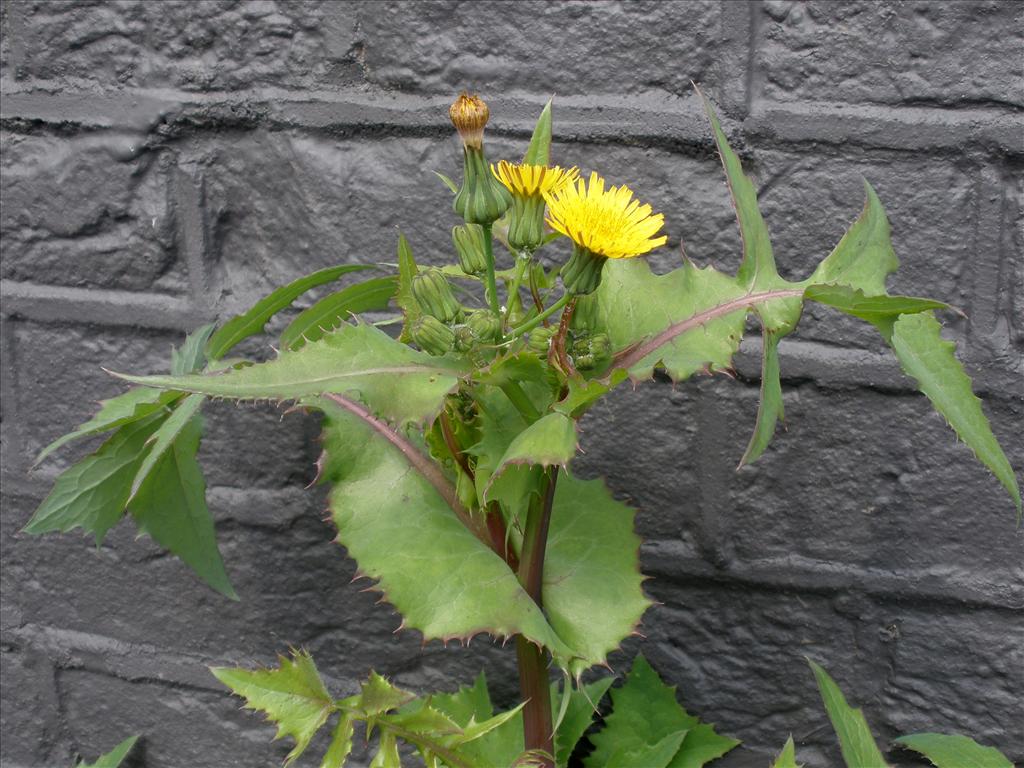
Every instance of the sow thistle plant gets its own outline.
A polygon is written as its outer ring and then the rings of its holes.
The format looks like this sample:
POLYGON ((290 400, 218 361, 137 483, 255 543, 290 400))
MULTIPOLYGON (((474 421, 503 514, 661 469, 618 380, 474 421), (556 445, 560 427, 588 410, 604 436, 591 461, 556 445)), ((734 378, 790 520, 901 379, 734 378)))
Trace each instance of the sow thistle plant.
MULTIPOLYGON (((715 760, 739 743, 686 712, 642 656, 614 690, 612 675, 595 676, 624 639, 635 634, 651 602, 644 593, 632 509, 614 499, 601 481, 572 475, 579 420, 597 401, 627 379, 643 383, 661 369, 676 383, 700 373, 729 371, 750 316, 761 326, 763 365, 759 412, 742 464, 763 454, 783 413, 778 342, 796 328, 805 301, 818 302, 872 324, 891 347, 906 372, 1022 509, 1018 482, 933 311, 947 308, 941 301, 888 294, 884 282, 897 266, 882 205, 869 185, 863 212, 810 277, 794 283, 779 276, 752 183, 744 174, 708 101, 704 101, 742 233, 742 262, 735 276, 687 262, 665 275, 652 273, 643 256, 665 245, 664 218, 625 184, 611 184, 598 173, 550 165, 551 105, 544 107, 522 161, 489 163, 483 145, 489 109, 480 98, 463 94, 449 110, 464 147, 461 185, 446 178, 460 223, 452 231, 451 263, 441 268, 419 266, 405 237, 398 237, 397 270, 349 285, 300 311, 281 334, 274 359, 253 363, 230 353, 309 290, 380 266, 346 264, 301 277, 217 328, 200 327, 174 352, 168 376, 117 375, 136 386, 104 403, 95 417, 45 449, 40 459, 74 438, 111 433, 98 450, 62 474, 25 529, 33 534, 82 527, 98 541, 125 515, 217 591, 235 597, 220 556, 196 453, 203 431, 201 411, 207 398, 278 401, 322 414, 323 429, 318 481, 330 484, 329 505, 339 542, 410 629, 431 640, 467 642, 479 634, 514 642, 522 702, 510 711, 494 712, 484 676, 454 692, 416 693, 403 690, 372 671, 357 694, 340 700, 327 690, 309 653, 294 649, 270 669, 214 668, 215 677, 278 724, 278 734, 295 740, 286 762, 298 759, 322 727, 331 733, 322 768, 342 766, 357 737, 374 746, 373 766, 395 766, 415 752, 427 766, 625 766, 695 768, 715 760), (395 335, 359 317, 391 307, 401 310, 395 335)), ((859 710, 852 709, 823 669, 811 663, 849 766, 873 768, 886 764, 859 710)), ((1009 766, 1007 759, 961 735, 917 734, 901 742, 943 766, 1009 766)), ((796 765, 792 739, 776 760, 778 768, 796 765)))

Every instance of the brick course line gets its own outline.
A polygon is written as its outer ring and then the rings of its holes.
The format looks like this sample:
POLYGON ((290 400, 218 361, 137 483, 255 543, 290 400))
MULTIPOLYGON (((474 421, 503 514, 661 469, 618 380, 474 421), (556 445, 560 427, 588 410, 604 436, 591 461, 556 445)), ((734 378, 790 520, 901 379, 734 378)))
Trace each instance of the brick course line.
POLYGON ((188 331, 213 318, 208 313, 196 309, 189 300, 160 294, 109 290, 48 286, 9 280, 0 280, 0 299, 3 315, 9 318, 19 318, 42 322, 65 322, 97 324, 107 326, 134 326, 153 329, 166 329, 188 331))
MULTIPOLYGON (((0 110, 0 126, 16 132, 32 132, 34 125, 63 130, 128 130, 169 134, 197 133, 227 124, 241 127, 300 128, 316 131, 368 135, 447 135, 452 131, 447 119, 448 96, 441 97, 340 91, 309 91, 299 100, 291 90, 256 89, 236 94, 197 94, 167 90, 137 90, 126 93, 91 95, 67 94, 53 95, 9 87, 4 83, 5 98, 0 110)), ((783 142, 855 143, 866 147, 909 151, 963 149, 966 144, 1002 154, 1024 154, 1020 111, 1000 108, 949 109, 929 107, 852 106, 821 102, 786 104, 755 100, 743 127, 753 135, 783 142)), ((562 140, 636 142, 671 145, 710 142, 710 135, 697 97, 644 95, 635 97, 600 97, 570 96, 557 98, 559 136, 562 140)), ((494 132, 526 136, 546 97, 497 97, 490 98, 494 132)), ((721 98, 728 108, 736 99, 728 93, 721 98)))
POLYGON ((790 591, 800 594, 844 594, 852 591, 866 594, 884 601, 893 600, 902 604, 912 602, 954 606, 961 609, 985 608, 1018 612, 1024 611, 1024 583, 1003 582, 993 579, 981 587, 976 572, 959 572, 946 568, 930 572, 926 570, 874 569, 831 563, 792 556, 759 561, 733 560, 728 567, 719 568, 687 552, 685 545, 676 540, 644 543, 642 553, 643 572, 657 581, 691 583, 695 581, 706 581, 726 587, 740 587, 766 591, 790 591))

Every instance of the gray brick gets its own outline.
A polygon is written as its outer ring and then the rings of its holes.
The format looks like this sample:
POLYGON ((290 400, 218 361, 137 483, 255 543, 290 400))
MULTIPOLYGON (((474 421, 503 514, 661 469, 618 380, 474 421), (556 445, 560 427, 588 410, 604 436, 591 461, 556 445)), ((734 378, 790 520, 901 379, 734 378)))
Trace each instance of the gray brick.
POLYGON ((236 766, 273 766, 281 764, 289 748, 285 741, 272 743, 274 729, 261 722, 261 718, 241 709, 237 700, 228 695, 144 682, 131 683, 84 670, 62 671, 59 679, 70 735, 71 751, 94 759, 129 735, 142 734, 143 738, 133 755, 134 765, 158 768, 189 765, 198 768, 226 768, 236 766))
POLYGON ((882 8, 873 3, 861 1, 838 3, 819 1, 805 3, 771 0, 763 4, 755 62, 764 98, 781 101, 819 100, 851 103, 906 104, 922 103, 955 106, 980 103, 1022 106, 1020 47, 1024 38, 1024 16, 1016 4, 993 1, 961 3, 906 2, 882 8))
POLYGON ((0 733, 4 733, 0 748, 0 761, 5 765, 41 765, 53 755, 52 745, 61 737, 61 728, 57 716, 58 699, 54 683, 54 671, 46 658, 35 653, 11 649, 5 632, 0 659, 0 666, 5 688, 18 690, 18 706, 5 705, 0 716, 0 733))
POLYGON ((140 139, 136 136, 120 135, 73 140, 5 133, 2 137, 4 183, 0 227, 5 243, 5 256, 1 273, 4 278, 62 285, 139 290, 154 288, 174 294, 184 289, 182 269, 175 256, 172 212, 166 198, 166 180, 157 157, 137 154, 140 139))
POLYGON ((526 89, 541 93, 620 93, 644 91, 681 94, 690 93, 690 79, 704 83, 718 74, 715 65, 722 43, 732 39, 719 25, 719 4, 707 1, 680 3, 640 2, 636 3, 596 2, 543 3, 529 2, 458 3, 360 2, 361 59, 371 82, 392 88, 445 94, 465 88, 492 93, 526 89), (638 66, 636 52, 644 51, 644 65, 638 66), (671 34, 684 27, 686 34, 671 34))
MULTIPOLYGON (((803 561, 840 569, 854 567, 877 571, 898 570, 909 575, 945 574, 952 585, 959 577, 996 597, 1021 578, 1018 554, 1022 542, 1015 528, 1013 506, 1000 485, 972 456, 921 395, 896 397, 866 390, 841 392, 805 384, 785 389, 787 431, 779 430, 765 456, 724 480, 706 513, 717 520, 725 558, 741 563, 803 561)), ((734 468, 753 428, 758 390, 735 382, 705 380, 694 394, 706 408, 709 397, 721 422, 713 427, 729 435, 713 463, 734 468)), ((1016 467, 1024 458, 1011 437, 1022 417, 1018 401, 991 400, 986 404, 996 430, 1016 467)), ((659 514, 679 517, 687 512, 667 506, 659 514)), ((680 482, 675 502, 686 499, 687 485, 680 482)), ((697 460, 683 455, 676 462, 691 465, 697 460)), ((1018 591, 1013 599, 1019 605, 1024 596, 1018 591)))
POLYGON ((240 5, 213 0, 196 4, 177 1, 158 4, 129 2, 104 3, 76 2, 55 4, 43 2, 26 3, 20 14, 18 30, 26 52, 17 73, 68 88, 174 87, 190 90, 227 90, 259 86, 303 87, 351 82, 360 69, 350 53, 354 23, 348 10, 339 4, 312 2, 255 2, 240 5))

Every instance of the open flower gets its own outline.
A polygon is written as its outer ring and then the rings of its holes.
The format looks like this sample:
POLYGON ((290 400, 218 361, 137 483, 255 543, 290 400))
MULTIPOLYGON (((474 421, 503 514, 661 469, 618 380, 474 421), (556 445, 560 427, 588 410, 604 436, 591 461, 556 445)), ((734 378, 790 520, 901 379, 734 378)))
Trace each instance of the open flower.
POLYGON ((578 168, 563 169, 558 166, 552 166, 525 164, 515 164, 502 160, 496 165, 491 166, 492 173, 514 196, 523 198, 547 195, 557 191, 567 184, 576 180, 579 174, 578 168))
POLYGON ((529 164, 515 164, 502 160, 496 166, 492 165, 491 170, 495 178, 511 192, 512 198, 509 214, 508 244, 520 253, 531 253, 543 244, 544 232, 544 196, 555 192, 574 181, 579 176, 576 167, 568 169, 529 164))
POLYGON ((575 242, 573 256, 563 269, 562 275, 567 291, 579 294, 590 293, 597 288, 604 263, 608 258, 630 258, 645 254, 667 243, 667 236, 658 234, 664 223, 664 214, 653 214, 651 206, 633 199, 633 191, 624 185, 605 188, 605 180, 593 171, 587 183, 582 179, 545 194, 549 212, 548 225, 575 242))

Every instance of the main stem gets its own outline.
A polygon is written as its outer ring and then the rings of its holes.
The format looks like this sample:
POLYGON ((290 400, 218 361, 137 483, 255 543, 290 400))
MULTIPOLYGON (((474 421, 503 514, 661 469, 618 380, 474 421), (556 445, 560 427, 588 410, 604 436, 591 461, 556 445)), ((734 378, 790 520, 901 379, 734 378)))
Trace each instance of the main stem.
POLYGON ((484 236, 485 258, 487 267, 486 272, 486 290, 490 308, 492 312, 499 321, 502 321, 499 304, 495 274, 495 267, 493 251, 492 223, 482 225, 484 236))
MULTIPOLYGON (((518 636, 516 642, 521 694, 525 704, 523 711, 525 748, 529 750, 540 750, 550 755, 554 755, 552 718, 546 654, 523 636, 518 636)), ((533 497, 528 514, 518 574, 520 582, 538 607, 542 608, 543 567, 557 476, 557 466, 544 471, 540 498, 533 497)), ((554 768, 554 760, 545 757, 537 764, 546 768, 554 768)))

